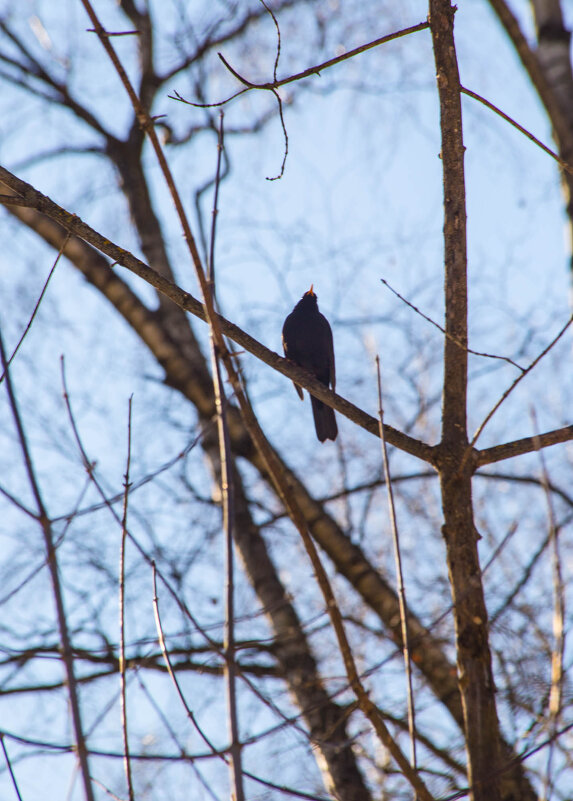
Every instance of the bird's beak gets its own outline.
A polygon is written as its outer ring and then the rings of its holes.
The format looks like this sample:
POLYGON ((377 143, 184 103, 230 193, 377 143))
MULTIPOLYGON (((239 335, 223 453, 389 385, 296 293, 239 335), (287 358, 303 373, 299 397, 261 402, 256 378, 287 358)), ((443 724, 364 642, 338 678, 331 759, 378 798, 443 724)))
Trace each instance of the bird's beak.
POLYGON ((313 284, 311 284, 311 286, 308 292, 304 294, 308 295, 312 295, 311 296, 315 294, 313 290, 313 284))

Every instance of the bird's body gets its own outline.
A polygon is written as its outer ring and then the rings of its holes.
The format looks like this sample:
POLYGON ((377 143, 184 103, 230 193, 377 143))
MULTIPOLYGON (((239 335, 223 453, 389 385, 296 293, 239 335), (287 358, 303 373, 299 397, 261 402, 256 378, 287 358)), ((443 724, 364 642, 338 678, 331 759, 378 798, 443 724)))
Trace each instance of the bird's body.
MULTIPOLYGON (((326 386, 335 389, 335 364, 332 332, 328 321, 318 310, 317 300, 312 285, 285 320, 282 333, 283 346, 286 357, 311 373, 326 386)), ((334 410, 311 395, 313 415, 318 439, 323 442, 327 439, 335 440, 338 432, 334 410)), ((303 396, 302 388, 295 384, 295 388, 302 400, 303 396)))

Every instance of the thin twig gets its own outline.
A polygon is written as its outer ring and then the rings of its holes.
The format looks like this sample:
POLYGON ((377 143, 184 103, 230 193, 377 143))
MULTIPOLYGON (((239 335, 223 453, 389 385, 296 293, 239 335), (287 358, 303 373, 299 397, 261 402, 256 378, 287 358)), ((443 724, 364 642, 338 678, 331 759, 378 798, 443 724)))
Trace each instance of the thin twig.
MULTIPOLYGON (((558 333, 543 350, 504 392, 478 427, 461 460, 456 475, 460 475, 473 453, 475 469, 479 465, 505 458, 536 449, 534 438, 528 438, 528 442, 532 447, 522 451, 511 452, 505 456, 501 456, 496 459, 482 457, 480 461, 478 451, 474 450, 475 443, 483 431, 486 425, 509 395, 525 377, 555 345, 565 333, 573 321, 572 315, 558 333)), ((554 439, 550 437, 546 445, 571 439, 572 426, 558 431, 564 435, 564 439, 554 439)), ((497 446, 502 454, 504 446, 497 446)), ((489 452, 497 450, 493 447, 489 452)))
POLYGON ((174 671, 166 644, 159 608, 159 604, 157 592, 157 569, 154 561, 152 561, 153 595, 153 603, 154 613, 159 644, 165 661, 168 672, 187 715, 190 721, 202 739, 214 755, 222 756, 226 762, 227 759, 213 744, 199 725, 192 710, 189 706, 174 671))
POLYGON ((66 232, 66 235, 60 247, 59 251, 46 280, 34 309, 26 327, 11 356, 7 361, 6 367, 0 377, 0 384, 4 379, 6 373, 22 344, 30 329, 38 311, 47 289, 50 281, 58 263, 71 236, 71 232, 66 232))
POLYGON ((210 243, 209 260, 207 267, 208 275, 208 280, 212 288, 214 287, 215 277, 215 259, 216 224, 218 213, 218 200, 220 184, 221 168, 223 149, 224 121, 224 115, 221 109, 219 120, 219 126, 217 148, 217 161, 215 181, 210 243))
POLYGON ((485 98, 474 92, 466 88, 461 86, 460 91, 470 97, 481 103, 504 119, 550 156, 568 173, 573 174, 573 167, 566 162, 557 154, 544 144, 525 128, 512 118, 492 103, 485 98))
POLYGON ((2 337, 0 332, 0 357, 5 374, 5 380, 10 406, 16 427, 30 485, 36 504, 38 515, 44 538, 48 567, 50 574, 56 610, 61 647, 61 654, 65 668, 71 713, 79 765, 83 783, 86 801, 96 801, 90 775, 87 746, 83 729, 78 688, 74 668, 74 659, 64 602, 63 591, 60 579, 56 551, 51 524, 36 476, 23 425, 21 420, 8 366, 2 337))
POLYGON ((403 296, 389 284, 387 280, 381 278, 380 280, 391 292, 416 313, 436 328, 456 345, 472 355, 505 361, 524 373, 524 368, 520 366, 517 362, 508 357, 498 355, 485 352, 480 352, 466 347, 463 343, 458 340, 435 321, 424 313, 417 307, 403 296))
MULTIPOLYGON (((543 358, 557 343, 567 330, 573 321, 573 315, 545 348, 515 380, 503 394, 486 416, 476 431, 469 446, 468 450, 471 450, 487 424, 499 408, 509 395, 523 379, 543 358)), ((460 473, 464 465, 460 465, 460 473)))
MULTIPOLYGON (((218 433, 220 468, 220 478, 223 512, 223 527, 225 538, 225 562, 226 570, 225 595, 224 666, 229 721, 232 795, 234 801, 244 801, 244 793, 241 748, 239 730, 236 685, 235 637, 234 632, 235 619, 234 610, 234 537, 235 503, 233 465, 227 416, 227 399, 221 373, 220 355, 217 345, 214 327, 210 326, 210 349, 218 433)), ((223 114, 221 114, 219 131, 213 214, 210 248, 210 263, 208 273, 208 290, 211 304, 216 307, 214 262, 217 206, 220 181, 220 171, 224 140, 223 114)))
MULTIPOLYGON (((72 408, 66 381, 63 356, 61 362, 62 382, 65 404, 75 440, 86 471, 90 480, 94 485, 104 504, 111 514, 116 523, 121 527, 121 520, 103 489, 95 474, 95 465, 89 458, 82 441, 72 408)), ((182 613, 218 656, 223 664, 225 657, 224 650, 199 621, 181 598, 181 594, 171 584, 161 571, 157 569, 157 574, 171 597, 182 613)), ((279 718, 296 729, 303 737, 308 737, 308 732, 300 726, 292 716, 288 716, 270 699, 263 694, 245 672, 241 670, 237 673, 250 691, 279 718)), ((128 530, 127 535, 145 562, 153 568, 155 563, 134 535, 128 530)), ((136 757, 131 753, 132 759, 136 757)))
MULTIPOLYGON (((381 37, 374 40, 305 70, 301 72, 280 80, 273 80, 273 82, 261 83, 251 82, 238 73, 219 52, 218 56, 230 72, 249 89, 263 89, 268 90, 277 89, 288 84, 314 75, 319 76, 321 72, 335 65, 388 42, 413 33, 429 28, 429 23, 426 21, 421 23, 381 37)), ((223 105, 227 100, 217 105, 223 105)))
POLYGON ((407 689, 408 715, 408 726, 411 744, 411 762, 413 770, 417 770, 415 712, 412 677, 412 671, 407 620, 407 607, 405 586, 403 576, 399 537, 392 483, 389 466, 388 454, 384 430, 381 373, 379 356, 376 354, 376 361, 379 413, 379 426, 385 478, 387 491, 395 558, 402 637, 407 689))
MULTIPOLYGON (((549 729, 554 735, 557 730, 562 711, 562 705, 564 674, 565 634, 565 595, 559 544, 559 528, 557 524, 550 487, 548 471, 544 454, 541 448, 538 452, 541 471, 541 480, 545 493, 549 526, 549 542, 552 548, 553 592, 554 596, 553 627, 554 643, 551 656, 551 683, 549 699, 549 729)), ((553 782, 551 777, 555 745, 554 739, 548 749, 544 786, 543 798, 549 799, 553 788, 553 782)), ((538 429, 537 418, 534 407, 531 411, 533 428, 537 434, 538 429)))
POLYGON ((265 180, 272 181, 281 179, 284 174, 285 167, 289 149, 289 140, 283 110, 283 102, 277 90, 273 89, 272 91, 277 101, 280 121, 282 128, 284 140, 284 152, 281 167, 278 175, 271 177, 267 176, 265 180))
MULTIPOLYGON (((110 32, 112 31, 105 31, 104 35, 107 37, 118 37, 125 36, 140 35, 140 31, 136 29, 133 30, 123 31, 110 32)), ((89 33, 96 33, 98 32, 94 29, 89 28, 85 30, 89 33)))
POLYGON ((16 795, 17 795, 18 801, 23 801, 22 797, 20 793, 18 785, 7 750, 4 739, 4 733, 0 731, 0 743, 5 759, 6 763, 16 795))
POLYGON ((235 78, 244 85, 244 88, 234 93, 224 100, 208 104, 193 102, 185 99, 175 90, 169 98, 197 108, 210 108, 219 107, 228 103, 252 89, 275 90, 287 84, 313 76, 320 77, 320 73, 326 69, 378 46, 399 38, 429 28, 429 22, 423 22, 414 26, 386 35, 366 44, 293 75, 277 81, 275 70, 273 82, 259 84, 249 81, 239 74, 227 61, 222 54, 218 53, 219 58, 235 78))
MULTIPOLYGON (((284 151, 283 158, 279 174, 273 177, 267 177, 266 180, 273 181, 278 180, 283 177, 288 153, 289 145, 288 134, 284 118, 282 98, 275 88, 272 91, 277 101, 280 121, 282 128, 284 140, 284 151)), ((273 11, 264 0, 259 0, 271 17, 275 26, 277 34, 277 44, 275 60, 273 70, 273 82, 277 83, 277 74, 281 51, 281 35, 279 23, 273 11)))
POLYGON ((124 762, 129 797, 129 801, 134 801, 135 796, 132 778, 129 745, 127 717, 127 701, 125 643, 125 556, 127 533, 128 502, 130 486, 131 443, 132 433, 132 395, 128 403, 128 434, 126 470, 124 480, 124 491, 120 561, 119 592, 119 599, 120 653, 119 666, 121 690, 121 708, 123 743, 125 757, 124 762))

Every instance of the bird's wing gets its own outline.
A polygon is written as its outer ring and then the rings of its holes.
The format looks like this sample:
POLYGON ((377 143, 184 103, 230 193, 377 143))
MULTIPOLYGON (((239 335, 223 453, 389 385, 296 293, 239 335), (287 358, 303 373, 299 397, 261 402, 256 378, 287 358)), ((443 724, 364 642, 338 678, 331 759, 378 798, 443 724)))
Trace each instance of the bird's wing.
POLYGON ((329 362, 330 382, 333 393, 335 390, 336 381, 335 362, 333 340, 332 331, 328 323, 329 331, 329 362))
MULTIPOLYGON (((283 325, 282 341, 284 353, 286 358, 290 359, 288 352, 288 349, 285 337, 284 331, 284 327, 283 325)), ((303 400, 304 396, 302 388, 294 382, 293 383, 295 389, 301 400, 303 400)), ((285 325, 286 327, 286 320, 285 325)))

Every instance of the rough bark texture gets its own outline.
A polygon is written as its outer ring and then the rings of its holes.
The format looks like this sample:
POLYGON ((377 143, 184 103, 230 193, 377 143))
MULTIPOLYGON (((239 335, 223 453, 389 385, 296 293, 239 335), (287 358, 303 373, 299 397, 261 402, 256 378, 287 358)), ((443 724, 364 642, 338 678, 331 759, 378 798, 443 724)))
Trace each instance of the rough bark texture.
POLYGON ((467 357, 467 275, 465 186, 460 87, 453 31, 454 11, 449 0, 430 0, 430 19, 440 104, 444 193, 444 245, 446 324, 442 426, 439 466, 444 518, 443 530, 454 609, 459 684, 462 701, 471 799, 475 801, 498 801, 501 797, 498 771, 500 767, 500 741, 488 636, 488 624, 473 515, 471 481, 474 460, 467 458, 468 444, 466 420, 467 357))

